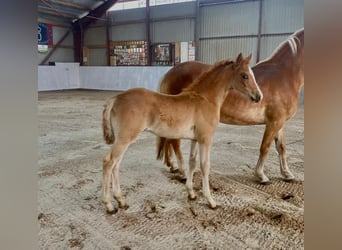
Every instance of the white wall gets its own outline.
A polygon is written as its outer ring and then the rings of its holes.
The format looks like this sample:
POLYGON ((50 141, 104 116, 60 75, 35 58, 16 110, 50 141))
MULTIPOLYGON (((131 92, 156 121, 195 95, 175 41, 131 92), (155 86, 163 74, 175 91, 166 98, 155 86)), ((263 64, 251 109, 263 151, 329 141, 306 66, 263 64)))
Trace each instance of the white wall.
POLYGON ((131 88, 140 87, 146 88, 154 91, 158 90, 159 82, 161 78, 171 67, 162 67, 158 66, 154 67, 135 67, 131 66, 125 67, 98 67, 95 66, 91 67, 80 67, 80 75, 81 87, 87 89, 115 90, 126 90, 131 88))
POLYGON ((56 63, 56 66, 38 66, 38 91, 51 90, 74 89, 80 88, 79 63, 56 63))
POLYGON ((137 87, 141 87, 156 91, 158 90, 159 82, 162 77, 171 67, 155 66, 157 67, 134 67, 130 66, 126 67, 104 67, 88 66, 80 67, 78 63, 56 63, 56 66, 38 66, 38 91, 52 90, 75 89, 81 88, 84 89, 111 90, 125 90, 137 87))

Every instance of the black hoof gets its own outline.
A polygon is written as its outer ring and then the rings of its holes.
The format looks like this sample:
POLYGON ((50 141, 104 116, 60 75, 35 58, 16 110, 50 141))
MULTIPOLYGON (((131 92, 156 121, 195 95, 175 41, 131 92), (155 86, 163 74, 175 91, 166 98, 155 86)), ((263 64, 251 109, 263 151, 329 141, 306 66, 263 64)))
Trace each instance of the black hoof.
POLYGON ((272 182, 271 181, 268 181, 264 182, 259 182, 259 184, 264 185, 264 186, 272 184, 272 182))
POLYGON ((293 179, 283 179, 285 182, 290 183, 296 183, 296 181, 293 177, 293 179))
POLYGON ((175 169, 170 168, 170 172, 173 173, 180 173, 180 172, 179 168, 175 169))

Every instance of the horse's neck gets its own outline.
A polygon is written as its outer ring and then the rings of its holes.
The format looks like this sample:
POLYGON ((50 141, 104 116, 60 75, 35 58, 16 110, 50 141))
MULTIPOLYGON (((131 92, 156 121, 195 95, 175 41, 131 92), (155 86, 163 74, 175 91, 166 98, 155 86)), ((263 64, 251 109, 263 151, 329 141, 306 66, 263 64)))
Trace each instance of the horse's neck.
POLYGON ((223 80, 222 78, 226 78, 227 77, 223 77, 220 73, 217 72, 213 72, 200 79, 200 81, 193 85, 190 90, 195 92, 204 97, 210 102, 216 105, 222 105, 223 102, 228 93, 228 90, 227 85, 228 81, 227 79, 223 80))

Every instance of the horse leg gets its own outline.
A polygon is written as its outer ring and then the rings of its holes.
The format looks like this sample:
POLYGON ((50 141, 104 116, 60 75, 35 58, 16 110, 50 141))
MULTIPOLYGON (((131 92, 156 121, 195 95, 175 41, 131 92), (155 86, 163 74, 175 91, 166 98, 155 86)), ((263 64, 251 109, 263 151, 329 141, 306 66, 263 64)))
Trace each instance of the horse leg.
POLYGON ((287 164, 286 155, 286 148, 284 132, 284 127, 282 127, 278 132, 274 139, 277 152, 278 152, 280 165, 280 169, 281 173, 285 180, 289 181, 294 179, 294 176, 289 169, 287 164))
POLYGON ((122 156, 128 147, 129 143, 123 145, 116 141, 112 146, 110 152, 104 157, 103 162, 103 202, 105 205, 108 213, 113 213, 116 211, 111 201, 110 190, 110 177, 112 177, 112 186, 114 193, 115 198, 118 202, 120 207, 125 207, 125 201, 121 194, 119 183, 118 172, 122 156))
POLYGON ((178 170, 178 169, 172 162, 173 150, 172 143, 173 139, 162 138, 165 140, 162 142, 164 145, 164 164, 165 164, 170 168, 170 172, 173 173, 177 172, 178 170))
POLYGON ((277 133, 278 129, 275 129, 275 127, 271 125, 267 124, 265 130, 263 137, 262 144, 261 143, 259 158, 256 166, 256 170, 255 173, 260 182, 264 184, 269 182, 269 178, 264 174, 264 164, 268 154, 271 144, 277 133))
POLYGON ((193 177, 194 171, 196 167, 197 149, 197 141, 193 140, 191 142, 189 162, 189 166, 186 176, 186 187, 188 192, 188 196, 190 200, 192 200, 196 199, 196 196, 193 189, 193 177))
POLYGON ((203 143, 199 144, 200 159, 200 163, 202 174, 202 188, 204 196, 207 200, 211 208, 216 208, 216 203, 212 197, 210 191, 209 181, 210 165, 210 144, 204 143, 205 144, 201 144, 203 143))

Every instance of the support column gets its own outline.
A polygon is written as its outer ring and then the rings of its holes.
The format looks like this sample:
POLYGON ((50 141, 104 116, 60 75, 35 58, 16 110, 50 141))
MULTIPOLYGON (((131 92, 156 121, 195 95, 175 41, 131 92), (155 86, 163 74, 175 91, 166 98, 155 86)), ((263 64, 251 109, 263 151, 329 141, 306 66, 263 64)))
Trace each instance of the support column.
POLYGON ((261 41, 262 24, 262 20, 263 10, 262 12, 263 6, 263 0, 259 0, 259 15, 258 28, 258 32, 257 49, 257 53, 256 62, 257 64, 260 60, 261 41))
POLYGON ((74 55, 74 60, 75 62, 79 62, 81 67, 83 64, 83 41, 84 41, 83 37, 84 37, 82 28, 80 27, 75 27, 74 25, 73 29, 74 55))
POLYGON ((195 40, 195 60, 200 60, 200 0, 196 0, 195 20, 195 36, 194 34, 195 40))
POLYGON ((150 66, 151 66, 152 62, 151 58, 152 58, 151 44, 150 31, 150 1, 148 0, 146 0, 146 32, 147 50, 147 65, 150 66))

